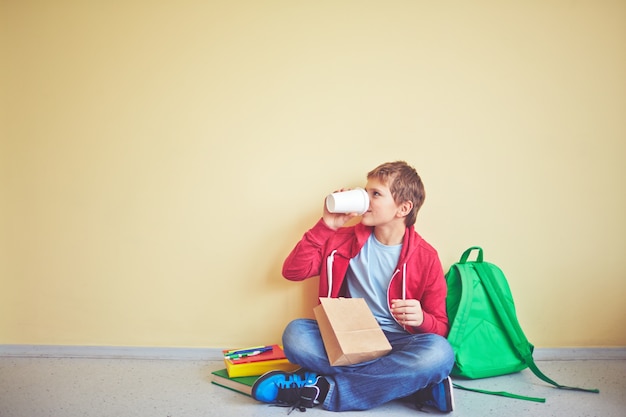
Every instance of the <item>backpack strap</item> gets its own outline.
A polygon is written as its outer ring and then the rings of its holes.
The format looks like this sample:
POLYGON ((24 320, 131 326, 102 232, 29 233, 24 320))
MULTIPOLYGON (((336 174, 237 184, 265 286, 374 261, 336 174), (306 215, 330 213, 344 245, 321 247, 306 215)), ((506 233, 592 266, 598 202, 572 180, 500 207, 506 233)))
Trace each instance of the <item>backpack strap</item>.
POLYGON ((455 320, 451 323, 451 327, 448 335, 450 343, 454 346, 459 346, 464 339, 467 326, 468 318, 472 310, 472 303, 474 288, 471 277, 467 274, 462 273, 462 269, 468 268, 468 265, 457 264, 452 266, 452 268, 456 268, 458 272, 458 276, 461 281, 461 288, 463 289, 460 294, 460 298, 455 316, 455 320))
POLYGON ((544 381, 560 389, 572 390, 595 393, 599 393, 599 389, 588 389, 561 385, 548 377, 537 367, 532 355, 532 346, 527 339, 522 330, 517 319, 514 309, 510 308, 512 304, 506 302, 506 297, 501 288, 497 284, 491 268, 486 264, 482 262, 476 262, 473 265, 501 321, 510 339, 518 353, 535 375, 544 381))
POLYGON ((480 389, 466 387, 455 383, 453 383, 453 387, 458 389, 485 394, 505 397, 523 400, 543 403, 547 402, 545 398, 525 396, 512 393, 505 391, 492 391, 480 389))

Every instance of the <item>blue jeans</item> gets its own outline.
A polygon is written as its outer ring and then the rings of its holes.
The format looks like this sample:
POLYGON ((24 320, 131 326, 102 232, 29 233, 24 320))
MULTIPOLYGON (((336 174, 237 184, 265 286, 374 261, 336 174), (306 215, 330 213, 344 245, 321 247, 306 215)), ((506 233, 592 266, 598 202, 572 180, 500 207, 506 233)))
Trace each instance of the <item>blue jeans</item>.
POLYGON ((385 356, 360 364, 349 366, 331 366, 328 360, 317 322, 310 319, 297 319, 288 324, 283 335, 283 345, 286 356, 291 362, 325 377, 331 385, 323 405, 324 409, 332 411, 366 410, 395 399, 404 398, 429 385, 440 382, 448 376, 454 363, 454 353, 449 343, 444 337, 434 334, 384 333, 392 346, 392 351, 385 356))

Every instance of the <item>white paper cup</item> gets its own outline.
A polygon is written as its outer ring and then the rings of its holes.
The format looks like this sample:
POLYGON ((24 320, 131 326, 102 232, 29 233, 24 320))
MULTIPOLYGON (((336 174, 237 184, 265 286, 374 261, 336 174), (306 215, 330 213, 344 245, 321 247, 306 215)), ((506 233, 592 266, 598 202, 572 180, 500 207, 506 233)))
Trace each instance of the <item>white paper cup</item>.
POLYGON ((356 189, 334 193, 327 196, 326 201, 326 206, 329 212, 334 213, 354 213, 363 214, 369 209, 369 197, 366 191, 361 188, 356 188, 356 189))

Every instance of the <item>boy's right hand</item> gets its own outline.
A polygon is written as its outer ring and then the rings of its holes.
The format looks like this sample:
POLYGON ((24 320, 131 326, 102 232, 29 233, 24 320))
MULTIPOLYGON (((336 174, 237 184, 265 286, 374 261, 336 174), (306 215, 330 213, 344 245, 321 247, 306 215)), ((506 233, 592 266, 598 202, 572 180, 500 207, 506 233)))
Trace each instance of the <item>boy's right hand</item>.
MULTIPOLYGON (((351 219, 359 215, 358 213, 332 213, 328 211, 326 204, 326 200, 324 200, 323 217, 322 217, 326 225, 331 228, 335 230, 340 228, 351 219)), ((350 189, 341 189, 333 192, 347 191, 350 189)))

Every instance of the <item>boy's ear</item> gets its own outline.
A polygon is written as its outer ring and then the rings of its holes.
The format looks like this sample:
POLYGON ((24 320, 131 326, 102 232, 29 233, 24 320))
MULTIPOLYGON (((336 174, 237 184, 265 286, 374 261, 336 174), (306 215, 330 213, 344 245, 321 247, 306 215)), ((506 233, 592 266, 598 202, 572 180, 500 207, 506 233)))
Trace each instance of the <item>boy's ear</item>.
POLYGON ((404 201, 399 207, 398 213, 400 217, 404 217, 408 215, 411 211, 413 207, 413 203, 410 201, 404 201))

